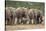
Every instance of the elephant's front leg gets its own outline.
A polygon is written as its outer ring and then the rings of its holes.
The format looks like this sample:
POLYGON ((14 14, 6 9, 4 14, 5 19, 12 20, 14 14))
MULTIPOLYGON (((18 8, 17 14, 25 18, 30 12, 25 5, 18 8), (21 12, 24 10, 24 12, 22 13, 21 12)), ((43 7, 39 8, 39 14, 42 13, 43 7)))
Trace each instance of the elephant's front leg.
POLYGON ((20 24, 19 19, 18 17, 17 20, 17 24, 20 24))
POLYGON ((34 18, 34 24, 37 24, 37 18, 34 18))
POLYGON ((15 18, 13 16, 12 24, 16 23, 15 22, 15 18))
POLYGON ((11 18, 8 18, 8 24, 11 25, 11 18))
POLYGON ((17 24, 21 24, 21 18, 17 18, 17 24))
POLYGON ((10 22, 8 17, 7 20, 7 25, 11 24, 8 22, 10 22))
POLYGON ((30 18, 29 24, 32 24, 32 19, 30 18))
POLYGON ((38 25, 39 23, 39 19, 38 17, 36 22, 37 22, 38 25))
POLYGON ((14 24, 17 24, 17 17, 15 17, 15 21, 14 24))
POLYGON ((25 18, 24 17, 23 24, 27 24, 27 18, 25 18))
POLYGON ((23 24, 23 18, 21 18, 21 24, 23 24))
POLYGON ((39 19, 40 19, 40 23, 39 21, 40 25, 43 21, 42 17, 43 19, 42 15, 39 19))
POLYGON ((22 23, 25 24, 27 23, 27 20, 26 20, 22 23))

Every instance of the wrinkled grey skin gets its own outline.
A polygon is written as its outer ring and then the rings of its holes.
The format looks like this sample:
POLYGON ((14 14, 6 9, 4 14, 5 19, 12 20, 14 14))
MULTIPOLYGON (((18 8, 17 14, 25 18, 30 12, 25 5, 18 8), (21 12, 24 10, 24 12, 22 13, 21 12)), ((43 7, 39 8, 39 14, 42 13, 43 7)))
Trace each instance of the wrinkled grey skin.
POLYGON ((6 13, 5 17, 6 15, 6 23, 9 24, 14 24, 15 18, 15 8, 10 7, 6 7, 5 13, 6 13))

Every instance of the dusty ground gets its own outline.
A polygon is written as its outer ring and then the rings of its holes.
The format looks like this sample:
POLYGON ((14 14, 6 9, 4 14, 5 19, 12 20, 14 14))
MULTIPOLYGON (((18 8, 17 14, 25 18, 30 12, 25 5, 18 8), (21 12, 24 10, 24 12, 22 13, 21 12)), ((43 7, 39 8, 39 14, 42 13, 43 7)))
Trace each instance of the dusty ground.
POLYGON ((42 24, 34 24, 36 25, 32 24, 33 25, 29 24, 31 25, 6 25, 6 31, 8 31, 19 30, 30 29, 42 29, 46 27, 42 24))

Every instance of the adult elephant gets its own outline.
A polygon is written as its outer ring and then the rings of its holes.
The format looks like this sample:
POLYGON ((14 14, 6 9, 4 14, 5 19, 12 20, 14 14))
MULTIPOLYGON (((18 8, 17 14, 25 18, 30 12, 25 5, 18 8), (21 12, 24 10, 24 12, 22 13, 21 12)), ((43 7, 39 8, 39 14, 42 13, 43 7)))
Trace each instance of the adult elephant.
POLYGON ((43 19, 42 18, 42 11, 37 9, 31 9, 28 11, 28 15, 30 20, 29 24, 33 23, 32 22, 32 20, 34 24, 37 24, 42 23, 43 19))
POLYGON ((18 7, 20 8, 17 8, 15 12, 17 20, 17 24, 23 23, 24 24, 27 22, 23 20, 25 19, 22 19, 27 17, 27 9, 23 7, 18 7))
POLYGON ((10 24, 11 22, 11 17, 10 19, 11 13, 11 12, 7 6, 5 9, 5 20, 7 24, 10 24))
POLYGON ((29 24, 35 23, 33 22, 34 20, 34 14, 33 9, 29 9, 28 14, 30 21, 29 19, 29 24))
POLYGON ((42 22, 43 21, 42 18, 42 11, 37 9, 34 9, 34 16, 35 24, 38 24, 42 22))
POLYGON ((15 14, 16 8, 10 7, 9 8, 11 11, 11 24, 15 24, 15 14))
POLYGON ((7 24, 14 24, 15 18, 15 8, 11 7, 6 7, 6 11, 5 9, 6 14, 5 17, 6 15, 7 24))
POLYGON ((43 18, 42 11, 40 10, 38 10, 37 15, 37 24, 42 23, 43 20, 41 19, 43 18))
POLYGON ((26 24, 27 24, 28 18, 28 8, 24 8, 23 6, 22 11, 22 19, 21 23, 26 24))

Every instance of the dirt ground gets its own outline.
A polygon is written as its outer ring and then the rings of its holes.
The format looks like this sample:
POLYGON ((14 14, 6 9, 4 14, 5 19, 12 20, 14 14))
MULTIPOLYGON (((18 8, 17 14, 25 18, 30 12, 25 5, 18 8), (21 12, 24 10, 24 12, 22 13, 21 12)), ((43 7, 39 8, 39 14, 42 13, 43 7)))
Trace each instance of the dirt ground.
POLYGON ((28 24, 30 25, 6 25, 6 31, 8 31, 19 30, 30 29, 44 29, 45 27, 45 25, 43 24, 34 24, 36 25, 32 24, 28 24))

